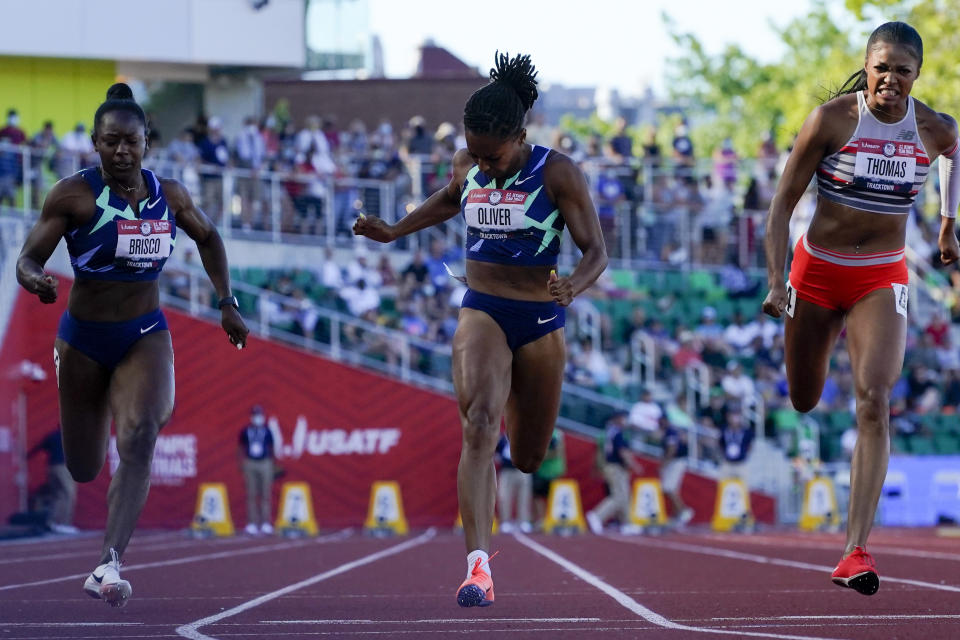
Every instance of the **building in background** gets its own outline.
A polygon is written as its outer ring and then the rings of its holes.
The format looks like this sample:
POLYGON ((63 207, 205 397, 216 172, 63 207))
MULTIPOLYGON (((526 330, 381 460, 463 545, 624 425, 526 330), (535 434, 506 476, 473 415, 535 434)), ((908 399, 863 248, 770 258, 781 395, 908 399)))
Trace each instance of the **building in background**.
POLYGON ((287 69, 302 69, 306 61, 305 26, 305 0, 176 0, 158 4, 120 0, 92 0, 88 2, 63 2, 58 0, 6 3, 3 9, 5 24, 25 27, 6 29, 0 44, 0 109, 18 108, 24 129, 32 134, 51 119, 59 136, 83 121, 89 130, 94 109, 103 101, 107 87, 119 78, 131 84, 138 99, 154 114, 154 125, 169 138, 186 123, 194 121, 199 113, 219 114, 228 133, 239 130, 246 115, 259 115, 263 102, 262 74, 287 69))

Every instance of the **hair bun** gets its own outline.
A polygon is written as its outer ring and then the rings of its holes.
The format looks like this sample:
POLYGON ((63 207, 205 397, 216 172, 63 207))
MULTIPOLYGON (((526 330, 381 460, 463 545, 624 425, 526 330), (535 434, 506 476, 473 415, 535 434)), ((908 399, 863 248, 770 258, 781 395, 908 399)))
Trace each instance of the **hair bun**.
POLYGON ((106 100, 133 100, 133 93, 130 87, 124 83, 121 82, 113 84, 107 91, 106 96, 106 100))

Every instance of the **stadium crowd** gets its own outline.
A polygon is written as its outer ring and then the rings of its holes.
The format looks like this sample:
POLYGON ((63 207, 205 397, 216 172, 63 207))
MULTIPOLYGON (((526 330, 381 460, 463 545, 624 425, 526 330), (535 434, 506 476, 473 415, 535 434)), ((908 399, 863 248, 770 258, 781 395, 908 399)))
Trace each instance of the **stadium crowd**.
MULTIPOLYGON (((788 149, 779 150, 768 135, 749 159, 740 158, 727 139, 700 164, 685 122, 675 124, 670 149, 661 149, 655 127, 636 132, 619 119, 611 136, 579 137, 534 119, 528 127, 528 141, 561 149, 580 163, 589 179, 606 240, 616 258, 624 229, 634 229, 627 241, 633 259, 658 264, 658 279, 627 263, 609 270, 589 293, 575 300, 569 335, 568 381, 636 404, 629 421, 640 433, 654 437, 661 414, 681 427, 697 422, 708 429, 725 429, 731 416, 762 397, 769 434, 777 433, 779 417, 790 412, 783 366, 782 326, 759 312, 765 289, 762 272, 762 222, 788 149), (710 369, 711 400, 699 415, 688 415, 676 399, 690 363, 702 363, 710 369), (638 383, 635 333, 653 340, 656 355, 654 401, 638 383), (580 318, 600 317, 599 334, 580 318), (625 227, 624 216, 637 224, 625 227)), ((241 131, 231 139, 223 134, 221 118, 204 116, 169 140, 153 131, 151 162, 171 165, 215 220, 230 207, 236 225, 254 230, 266 227, 272 196, 257 175, 280 174, 288 231, 319 234, 331 215, 335 232, 346 236, 358 211, 398 217, 415 198, 434 191, 448 180, 453 152, 464 145, 462 128, 445 122, 433 129, 416 116, 397 131, 386 119, 371 129, 357 119, 341 129, 335 117, 310 116, 302 125, 271 115, 263 119, 247 118, 241 131), (237 171, 234 204, 223 199, 223 170, 237 171), (386 211, 377 185, 388 183, 395 192, 396 211, 386 211)), ((450 343, 464 286, 447 272, 462 263, 462 250, 433 235, 425 250, 374 253, 360 247, 343 266, 331 248, 314 270, 259 271, 251 283, 271 291, 251 309, 273 325, 322 340, 330 338, 319 309, 334 309, 430 342, 450 343)), ((960 363, 951 329, 960 318, 960 274, 948 270, 945 310, 922 326, 912 314, 904 373, 891 398, 895 449, 920 451, 939 423, 932 416, 956 414, 960 404, 960 363)), ((31 181, 34 208, 54 180, 96 160, 84 123, 58 138, 50 121, 31 137, 18 126, 18 114, 11 109, 0 133, 0 206, 14 206, 24 180, 31 181), (26 147, 32 170, 25 176, 23 151, 26 147)), ((842 337, 817 411, 844 429, 831 435, 844 445, 823 456, 841 458, 852 449, 850 424, 828 416, 853 413, 852 374, 842 337)), ((411 347, 350 327, 344 337, 350 345, 392 363, 408 356, 420 371, 446 376, 445 365, 422 349, 411 347)), ((918 199, 908 234, 908 244, 936 267, 936 193, 918 199)), ((798 230, 810 216, 815 195, 807 194, 794 217, 798 230)), ((171 269, 167 288, 188 298, 186 277, 171 269)), ((960 449, 960 428, 951 428, 938 449, 960 449)), ((703 449, 721 461, 716 445, 707 440, 703 449)))

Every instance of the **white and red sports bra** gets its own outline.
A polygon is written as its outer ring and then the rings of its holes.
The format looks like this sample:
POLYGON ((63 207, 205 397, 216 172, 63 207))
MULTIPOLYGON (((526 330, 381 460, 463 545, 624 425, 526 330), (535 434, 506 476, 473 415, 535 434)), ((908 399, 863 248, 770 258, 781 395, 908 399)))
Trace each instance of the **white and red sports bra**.
POLYGON ((854 208, 882 214, 907 214, 924 183, 929 172, 930 160, 920 139, 916 123, 914 99, 910 96, 906 115, 897 123, 883 123, 876 119, 867 106, 863 92, 858 92, 859 118, 857 127, 849 141, 841 149, 821 160, 817 171, 818 193, 820 197, 854 208))

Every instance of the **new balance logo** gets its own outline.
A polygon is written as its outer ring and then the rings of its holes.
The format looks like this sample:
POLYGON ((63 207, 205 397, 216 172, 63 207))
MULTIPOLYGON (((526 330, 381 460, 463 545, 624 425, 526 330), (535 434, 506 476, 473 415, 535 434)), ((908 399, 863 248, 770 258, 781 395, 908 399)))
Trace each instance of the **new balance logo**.
POLYGON ((902 129, 904 130, 900 130, 896 137, 897 140, 913 140, 915 136, 915 132, 911 130, 907 129, 902 129))
POLYGON ((542 319, 538 317, 537 322, 540 325, 550 322, 558 317, 556 313, 555 315, 550 317, 546 319, 542 319))

